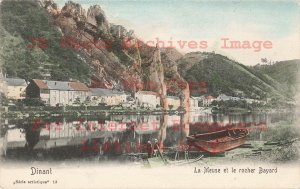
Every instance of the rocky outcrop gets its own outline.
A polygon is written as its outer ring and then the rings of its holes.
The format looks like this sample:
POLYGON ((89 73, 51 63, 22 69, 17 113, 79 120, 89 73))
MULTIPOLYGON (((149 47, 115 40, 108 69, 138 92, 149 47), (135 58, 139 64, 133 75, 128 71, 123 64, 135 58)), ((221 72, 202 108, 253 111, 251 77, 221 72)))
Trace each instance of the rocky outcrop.
POLYGON ((44 7, 48 12, 54 16, 58 16, 60 13, 60 9, 59 11, 58 7, 56 3, 55 4, 53 0, 40 0, 38 1, 40 5, 40 6, 44 7))
POLYGON ((159 94, 162 101, 161 104, 162 104, 164 109, 167 109, 168 107, 166 100, 167 91, 164 76, 164 69, 161 60, 161 55, 160 50, 157 46, 154 50, 150 60, 149 73, 147 73, 145 74, 149 76, 149 80, 147 82, 151 84, 150 89, 158 93, 159 94))
POLYGON ((86 17, 86 21, 87 23, 95 26, 100 30, 102 30, 102 32, 109 33, 109 24, 105 15, 104 12, 99 5, 95 5, 93 6, 92 6, 88 9, 86 17))
POLYGON ((82 18, 82 21, 85 21, 86 19, 86 13, 84 9, 82 8, 80 4, 74 3, 72 1, 68 1, 70 2, 67 2, 63 8, 62 7, 61 14, 63 14, 63 16, 67 17, 71 17, 78 21, 81 21, 78 19, 82 18))
POLYGON ((69 1, 61 10, 59 15, 54 15, 55 23, 62 31, 64 38, 61 42, 74 48, 80 55, 84 57, 86 62, 95 71, 91 82, 97 86, 122 88, 128 91, 133 92, 140 90, 149 90, 157 92, 160 96, 162 100, 162 104, 165 109, 169 108, 166 100, 167 90, 166 78, 173 78, 185 82, 187 87, 180 93, 175 95, 182 96, 182 106, 188 108, 187 104, 189 97, 188 85, 179 75, 177 69, 176 60, 180 58, 181 54, 174 49, 162 49, 158 47, 149 47, 137 39, 132 30, 127 30, 124 26, 110 24, 107 19, 103 10, 97 5, 90 7, 87 12, 83 9, 81 5, 69 1))

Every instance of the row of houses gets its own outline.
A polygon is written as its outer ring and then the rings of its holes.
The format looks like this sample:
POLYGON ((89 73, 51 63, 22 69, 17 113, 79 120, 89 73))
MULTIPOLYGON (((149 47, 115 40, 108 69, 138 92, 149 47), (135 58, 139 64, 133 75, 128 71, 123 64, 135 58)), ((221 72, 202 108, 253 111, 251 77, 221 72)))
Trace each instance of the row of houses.
POLYGON ((225 94, 220 94, 219 96, 215 97, 208 95, 210 96, 206 96, 194 97, 198 102, 198 106, 201 107, 207 107, 211 106, 212 102, 215 101, 239 101, 243 100, 247 102, 248 104, 257 103, 261 103, 265 104, 266 102, 261 100, 253 99, 248 98, 240 97, 229 96, 225 94))
POLYGON ((228 100, 235 101, 239 101, 243 100, 247 102, 248 104, 259 103, 266 104, 269 99, 267 99, 267 101, 255 99, 240 97, 226 96, 228 95, 222 94, 220 95, 215 99, 218 101, 230 101, 228 100))
MULTIPOLYGON (((27 98, 38 98, 42 100, 44 104, 52 106, 61 105, 71 105, 84 103, 88 103, 91 105, 95 105, 104 104, 113 106, 131 102, 138 106, 143 107, 151 108, 153 109, 161 106, 161 101, 160 97, 157 93, 150 91, 139 91, 134 94, 134 98, 124 92, 110 89, 96 88, 89 88, 83 83, 75 81, 57 81, 33 79, 27 83, 24 79, 10 78, 2 78, 0 84, 1 88, 0 92, 6 95, 10 99, 15 99, 17 100, 27 98)), ((228 96, 224 94, 222 94, 217 97, 210 96, 190 97, 190 108, 196 110, 202 107, 210 107, 213 101, 226 101, 230 100, 234 101, 245 100, 250 104, 254 102, 260 102, 260 101, 252 99, 228 96)), ((180 98, 173 96, 165 96, 170 109, 177 109, 180 105, 180 98)))
MULTIPOLYGON (((84 83, 73 81, 55 81, 47 80, 31 79, 28 84, 24 79, 4 78, 0 84, 6 87, 1 87, 1 89, 7 88, 1 92, 9 99, 13 99, 18 100, 26 98, 41 99, 44 104, 52 106, 61 105, 69 105, 80 104, 84 102, 91 105, 95 105, 104 104, 113 106, 125 103, 129 101, 134 103, 139 106, 154 108, 161 106, 160 96, 156 93, 151 91, 139 91, 135 93, 134 98, 131 98, 130 95, 124 92, 110 89, 98 88, 88 88, 84 83)), ((167 96, 168 102, 174 109, 180 107, 180 102, 179 97, 167 96)))
POLYGON ((43 102, 43 103, 51 106, 62 105, 72 105, 76 103, 84 102, 87 98, 89 95, 89 88, 84 84, 80 82, 66 82, 58 81, 42 80, 34 79, 29 82, 29 83, 26 89, 26 97, 31 98, 40 98, 43 102))

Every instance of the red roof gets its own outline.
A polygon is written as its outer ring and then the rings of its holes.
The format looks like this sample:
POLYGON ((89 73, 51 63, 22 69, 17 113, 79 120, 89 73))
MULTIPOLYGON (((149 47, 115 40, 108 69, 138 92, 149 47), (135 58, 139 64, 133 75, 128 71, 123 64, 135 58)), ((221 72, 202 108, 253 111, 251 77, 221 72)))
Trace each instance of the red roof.
POLYGON ((75 82, 59 81, 42 80, 36 79, 31 80, 41 89, 59 90, 70 91, 74 90, 77 91, 89 91, 89 88, 83 83, 79 82, 75 82))
POLYGON ((85 84, 78 82, 70 82, 70 85, 74 90, 79 91, 89 91, 89 89, 85 84))
POLYGON ((33 79, 32 81, 41 89, 49 89, 47 85, 43 80, 33 79))

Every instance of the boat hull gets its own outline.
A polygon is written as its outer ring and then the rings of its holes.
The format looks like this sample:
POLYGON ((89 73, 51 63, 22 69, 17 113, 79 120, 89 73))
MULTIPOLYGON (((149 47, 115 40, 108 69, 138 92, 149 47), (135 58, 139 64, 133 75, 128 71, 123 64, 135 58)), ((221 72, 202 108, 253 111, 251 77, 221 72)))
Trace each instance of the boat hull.
POLYGON ((218 132, 197 135, 193 137, 194 136, 191 136, 187 137, 190 148, 194 148, 196 150, 200 150, 208 152, 213 154, 222 153, 222 152, 230 150, 240 146, 245 143, 245 140, 248 135, 248 130, 244 129, 233 129, 231 130, 226 130, 218 132), (235 132, 239 133, 235 135, 230 134, 233 133, 235 132))

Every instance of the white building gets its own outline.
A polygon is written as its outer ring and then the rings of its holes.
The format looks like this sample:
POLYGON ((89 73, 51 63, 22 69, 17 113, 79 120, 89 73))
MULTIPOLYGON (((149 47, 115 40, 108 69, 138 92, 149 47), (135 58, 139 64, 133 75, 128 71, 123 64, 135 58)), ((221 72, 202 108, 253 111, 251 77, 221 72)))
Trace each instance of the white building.
POLYGON ((7 92, 6 94, 7 98, 12 99, 24 99, 26 95, 25 96, 25 92, 27 85, 26 81, 24 79, 14 78, 5 78, 5 84, 7 87, 7 92))
POLYGON ((150 91, 139 91, 135 93, 135 99, 138 105, 143 106, 154 108, 160 106, 160 98, 158 94, 154 92, 150 91))
POLYGON ((96 106, 100 103, 105 103, 105 104, 113 106, 114 105, 118 105, 126 102, 127 100, 127 95, 123 92, 109 89, 99 88, 90 88, 90 93, 91 105, 95 105, 96 106))
POLYGON ((245 103, 251 104, 256 103, 265 105, 266 103, 266 101, 259 100, 255 99, 245 98, 247 99, 243 99, 247 102, 245 103))
POLYGON ((230 100, 237 101, 242 100, 238 97, 231 97, 230 100))
POLYGON ((236 101, 243 100, 239 97, 228 96, 224 94, 219 95, 216 99, 218 101, 228 101, 229 100, 236 101))
POLYGON ((172 107, 173 110, 179 108, 180 106, 180 101, 179 97, 173 96, 168 96, 166 97, 167 101, 169 107, 172 107))
POLYGON ((228 96, 224 94, 220 94, 216 99, 218 101, 226 101, 231 100, 231 96, 228 96))
POLYGON ((32 80, 31 80, 27 88, 26 89, 26 96, 29 98, 37 98, 41 99, 44 103, 51 106, 62 105, 70 105, 84 103, 89 95, 89 88, 84 84, 80 82, 72 82, 58 81, 42 80, 34 79, 32 80))
POLYGON ((204 98, 203 101, 203 106, 206 107, 210 106, 212 102, 216 100, 216 98, 212 96, 208 96, 204 98))

